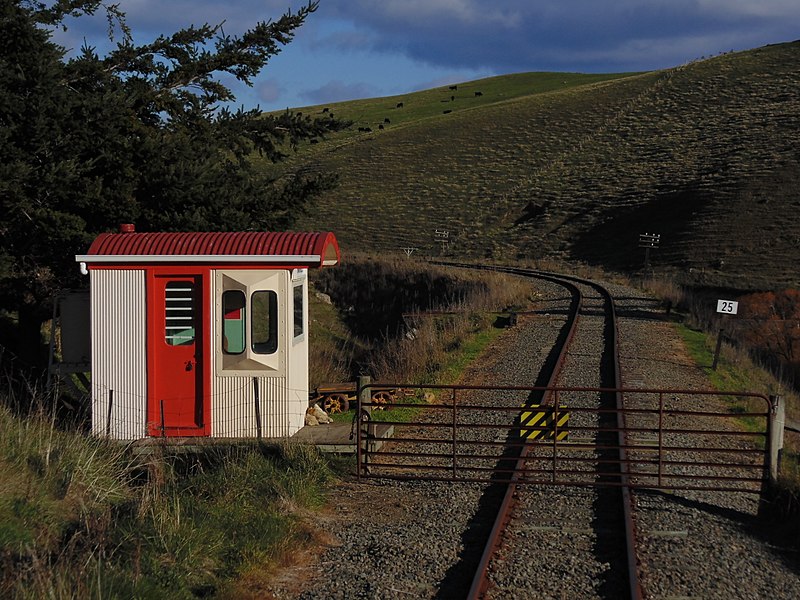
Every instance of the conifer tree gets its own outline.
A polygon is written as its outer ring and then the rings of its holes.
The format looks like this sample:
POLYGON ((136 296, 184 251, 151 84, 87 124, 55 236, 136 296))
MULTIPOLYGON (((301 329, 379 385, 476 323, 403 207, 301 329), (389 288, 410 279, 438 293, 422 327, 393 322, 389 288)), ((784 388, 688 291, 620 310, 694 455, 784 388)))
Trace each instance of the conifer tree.
POLYGON ((139 231, 276 230, 288 228, 314 198, 335 183, 330 174, 296 174, 277 180, 263 164, 278 161, 299 141, 347 126, 329 117, 313 119, 288 112, 275 116, 263 115, 258 108, 232 111, 226 106, 236 98, 218 79, 223 72, 248 85, 317 7, 317 1, 272 21, 259 22, 241 36, 225 35, 221 25, 192 26, 144 45, 135 45, 120 8, 97 0, 58 0, 54 2, 0 0, 0 319, 5 319, 0 351, 11 348, 24 362, 41 364, 41 324, 50 316, 52 297, 62 289, 82 285, 74 260, 98 233, 115 229, 120 222, 134 223, 139 231), (105 12, 118 38, 113 49, 103 56, 87 45, 75 57, 67 59, 65 50, 52 41, 52 29, 63 26, 66 18, 105 12))

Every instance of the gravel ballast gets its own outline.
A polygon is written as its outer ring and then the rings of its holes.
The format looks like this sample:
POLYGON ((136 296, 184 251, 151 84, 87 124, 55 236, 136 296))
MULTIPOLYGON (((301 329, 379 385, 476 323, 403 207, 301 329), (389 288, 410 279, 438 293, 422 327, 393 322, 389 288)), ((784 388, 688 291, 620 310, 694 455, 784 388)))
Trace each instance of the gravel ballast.
MULTIPOLYGON (((471 582, 475 550, 482 545, 487 527, 481 505, 486 485, 368 480, 343 482, 332 491, 328 510, 313 519, 326 542, 304 563, 280 570, 269 591, 274 598, 463 598, 471 582)), ((705 492, 688 494, 636 494, 646 596, 650 598, 800 598, 797 554, 774 547, 765 526, 756 518, 757 500, 753 495, 705 492)), ((527 543, 517 549, 509 545, 499 562, 511 568, 497 571, 495 598, 614 598, 618 590, 608 572, 617 568, 613 558, 604 554, 585 508, 595 506, 597 490, 573 488, 552 491, 544 488, 526 491, 526 504, 550 506, 549 517, 519 522, 511 539, 535 540, 535 555, 527 543), (569 506, 582 506, 577 513, 570 512, 569 506)), ((624 383, 638 387, 709 388, 702 371, 689 360, 673 327, 662 320, 658 305, 639 291, 619 286, 609 286, 617 301, 624 383)), ((530 385, 560 330, 567 301, 565 290, 556 284, 535 282, 543 297, 536 314, 520 316, 517 326, 504 333, 465 376, 463 383, 487 385, 530 385)), ((598 386, 592 375, 598 346, 602 344, 598 301, 587 300, 597 317, 584 318, 561 385, 598 386)), ((605 532, 603 540, 613 540, 615 532, 605 532)))

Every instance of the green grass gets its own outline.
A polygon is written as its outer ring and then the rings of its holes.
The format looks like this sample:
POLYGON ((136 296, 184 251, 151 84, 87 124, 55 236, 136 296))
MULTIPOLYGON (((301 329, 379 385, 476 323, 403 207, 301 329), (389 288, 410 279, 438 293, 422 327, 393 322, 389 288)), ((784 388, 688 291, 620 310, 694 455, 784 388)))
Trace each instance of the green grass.
MULTIPOLYGON (((405 258, 389 258, 382 256, 354 255, 339 267, 316 274, 314 288, 328 292, 337 305, 347 309, 338 313, 332 305, 312 306, 312 325, 322 325, 322 331, 316 334, 312 326, 312 355, 336 357, 335 362, 351 362, 350 377, 325 381, 312 374, 312 380, 322 384, 356 380, 358 370, 371 376, 373 382, 415 385, 453 383, 493 340, 503 332, 492 324, 501 321, 499 311, 526 306, 533 300, 533 292, 529 284, 504 275, 441 267, 405 258), (317 343, 329 349, 323 352, 313 349, 317 343), (351 352, 342 357, 343 346, 351 352), (350 344, 341 344, 344 339, 350 340, 350 344)), ((374 420, 411 420, 416 414, 416 409, 395 407, 388 411, 375 410, 374 420)), ((354 415, 355 401, 351 400, 351 411, 332 415, 335 422, 350 422, 354 415)), ((425 402, 421 393, 397 399, 400 403, 425 402)))
MULTIPOLYGON (((673 280, 655 278, 646 282, 648 291, 665 300, 670 299, 674 305, 688 309, 688 314, 673 312, 672 319, 676 330, 680 335, 691 358, 708 376, 713 387, 722 391, 753 391, 765 394, 776 394, 783 397, 788 418, 796 418, 798 408, 797 395, 773 374, 756 364, 743 348, 737 348, 723 344, 717 372, 710 369, 718 333, 709 334, 699 329, 683 325, 684 321, 699 322, 708 322, 707 308, 709 303, 707 298, 697 297, 689 290, 676 288, 673 280)), ((786 535, 786 546, 796 547, 800 528, 800 455, 795 437, 788 434, 784 440, 784 447, 780 461, 778 482, 769 492, 768 504, 773 519, 780 524, 786 535)), ((730 411, 734 414, 764 411, 764 403, 743 401, 740 397, 730 396, 730 411)), ((743 430, 760 433, 765 431, 764 418, 738 417, 738 421, 743 430)), ((764 449, 764 438, 756 438, 754 443, 760 448, 764 449)))
MULTIPOLYGON (((503 334, 504 329, 490 325, 490 326, 476 331, 474 335, 464 341, 458 349, 448 354, 446 362, 442 366, 436 382, 440 384, 453 384, 457 382, 472 363, 479 358, 490 344, 503 334)), ((497 313, 488 313, 489 321, 493 321, 501 315, 497 313)))
MULTIPOLYGON (((241 597, 262 590, 272 567, 313 539, 303 515, 323 505, 335 472, 342 468, 308 446, 251 444, 235 447, 211 444, 177 454, 134 455, 123 447, 75 432, 60 431, 44 414, 32 414, 20 419, 8 410, 0 394, 0 597, 39 598, 105 597, 112 598, 145 598, 241 597)), ((383 343, 389 358, 381 364, 405 364, 404 357, 424 355, 426 360, 407 364, 425 367, 425 376, 441 382, 457 378, 464 368, 501 331, 488 328, 492 318, 484 316, 490 305, 506 306, 530 295, 529 286, 517 287, 505 277, 458 273, 414 262, 375 265, 373 258, 368 266, 341 271, 345 279, 339 293, 360 307, 372 304, 384 312, 390 298, 403 298, 395 312, 399 315, 409 307, 456 306, 470 315, 433 317, 430 328, 420 325, 419 339, 370 337, 367 343, 359 340, 348 327, 348 312, 314 298, 311 308, 311 345, 324 348, 313 364, 337 363, 325 373, 352 372, 354 348, 377 356, 383 343), (353 292, 372 294, 361 302, 347 298, 353 292), (429 358, 440 367, 432 373, 429 358), (371 284, 362 286, 358 274, 371 284), (397 290, 410 292, 405 298, 397 290)), ((386 411, 386 418, 402 418, 403 410, 386 411)), ((331 280, 326 286, 337 289, 331 280)))
MULTIPOLYGON (((472 363, 477 360, 491 343, 503 334, 504 329, 492 326, 477 327, 459 343, 457 347, 451 348, 445 356, 445 360, 435 373, 427 373, 416 380, 407 383, 420 385, 429 384, 435 384, 444 385, 456 383, 472 363)), ((372 412, 374 421, 411 421, 419 415, 419 410, 412 407, 392 407, 388 411, 376 410, 372 412)), ((424 395, 424 388, 409 396, 399 396, 396 401, 405 404, 421 404, 425 402, 424 395)), ((335 422, 351 422, 355 414, 355 410, 351 403, 351 408, 348 412, 330 415, 335 422)), ((492 318, 478 320, 483 323, 489 323, 492 318)), ((491 313, 487 317, 496 317, 499 313, 491 313)))
POLYGON ((368 352, 368 346, 351 332, 344 321, 343 315, 336 306, 322 301, 316 296, 317 290, 312 283, 309 299, 309 317, 311 322, 309 328, 309 388, 314 391, 320 384, 347 381, 352 378, 352 361, 364 355, 368 352))
MULTIPOLYGON (((489 325, 484 327, 478 326, 455 347, 450 349, 444 361, 436 372, 425 376, 425 381, 411 382, 422 385, 427 384, 449 385, 457 383, 469 366, 482 355, 488 346, 503 334, 504 329, 489 325)), ((376 421, 412 421, 419 417, 420 411, 412 407, 394 407, 387 411, 373 411, 372 418, 376 421)), ((409 404, 425 404, 424 394, 426 390, 422 389, 412 396, 398 398, 398 402, 409 404)), ((490 323, 495 319, 481 319, 480 323, 490 323)), ((491 313, 488 317, 496 317, 497 313, 491 313)))
POLYGON ((716 341, 716 337, 700 330, 691 328, 685 325, 678 325, 677 329, 686 346, 687 350, 697 365, 701 367, 715 389, 722 391, 750 391, 755 387, 755 383, 748 372, 728 362, 724 355, 720 355, 716 371, 712 369, 716 341))
MULTIPOLYGON (((498 76, 474 81, 459 83, 456 91, 446 86, 387 97, 356 100, 295 108, 290 110, 312 116, 323 116, 326 109, 338 118, 354 122, 352 130, 331 135, 329 139, 336 144, 359 135, 358 127, 371 127, 374 131, 382 124, 388 129, 395 129, 400 126, 442 116, 445 109, 455 112, 489 106, 515 99, 554 92, 560 92, 574 88, 633 76, 637 73, 590 74, 547 72, 533 72, 498 76), (400 102, 404 107, 397 107, 400 102)), ((326 146, 307 146, 309 152, 322 152, 326 146)))
POLYGON ((194 453, 172 456, 134 457, 122 447, 80 434, 57 431, 42 414, 17 418, 0 405, 0 567, 0 597, 39 598, 107 597, 112 598, 194 598, 236 589, 236 581, 246 572, 267 570, 297 543, 305 543, 308 534, 299 515, 324 503, 326 486, 333 476, 328 464, 310 447, 253 444, 245 449, 211 447, 194 453))
MULTIPOLYGON (((420 414, 420 409, 409 406, 401 407, 390 407, 389 410, 373 410, 371 413, 371 420, 375 422, 393 421, 398 422, 411 422, 417 420, 420 414)), ((417 404, 421 405, 426 402, 420 393, 415 395, 406 397, 400 397, 397 401, 404 404, 417 404)))
MULTIPOLYGON (((721 353, 716 370, 712 369, 716 341, 716 337, 710 335, 702 331, 683 325, 676 325, 677 330, 684 342, 689 354, 697 365, 701 367, 708 378, 713 388, 721 392, 750 392, 762 390, 762 375, 744 366, 733 364, 721 353)), ((764 405, 734 396, 723 396, 730 404, 729 409, 731 413, 738 414, 764 410, 764 405)), ((763 432, 765 428, 764 419, 759 417, 742 416, 735 420, 747 431, 756 432, 763 432)), ((759 443, 763 444, 763 440, 759 439, 759 443)))

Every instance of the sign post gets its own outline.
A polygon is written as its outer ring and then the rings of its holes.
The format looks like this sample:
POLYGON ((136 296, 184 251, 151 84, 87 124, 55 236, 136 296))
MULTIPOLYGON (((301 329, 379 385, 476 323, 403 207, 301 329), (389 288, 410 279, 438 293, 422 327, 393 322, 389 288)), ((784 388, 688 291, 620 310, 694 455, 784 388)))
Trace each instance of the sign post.
MULTIPOLYGON (((716 312, 725 315, 734 315, 738 313, 738 302, 736 301, 718 299, 716 312)), ((717 368, 722 342, 724 335, 724 329, 720 328, 715 350, 712 366, 712 370, 716 370, 717 368)))

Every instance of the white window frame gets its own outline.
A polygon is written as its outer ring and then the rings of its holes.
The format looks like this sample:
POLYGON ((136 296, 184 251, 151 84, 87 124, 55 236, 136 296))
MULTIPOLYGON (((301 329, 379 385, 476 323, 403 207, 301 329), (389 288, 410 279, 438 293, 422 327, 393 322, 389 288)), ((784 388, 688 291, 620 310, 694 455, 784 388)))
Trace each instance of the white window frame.
POLYGON ((215 332, 214 336, 215 373, 221 376, 286 376, 286 365, 287 341, 289 337, 287 310, 289 304, 287 300, 288 276, 285 270, 218 270, 215 277, 215 332), (261 291, 273 291, 277 296, 277 350, 269 354, 262 354, 254 351, 252 345, 252 295, 261 291), (222 294, 230 290, 241 290, 245 295, 246 310, 245 315, 245 351, 240 354, 230 354, 223 352, 223 327, 222 294))
POLYGON ((292 321, 290 331, 292 335, 293 345, 306 341, 309 323, 308 322, 309 315, 308 312, 308 286, 307 269, 295 269, 292 275, 291 287, 292 291, 291 297, 292 301, 292 307, 291 311, 292 321), (295 294, 297 289, 300 289, 300 295, 302 303, 302 323, 303 327, 302 331, 299 335, 295 335, 295 312, 296 308, 295 303, 295 294))

